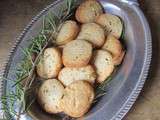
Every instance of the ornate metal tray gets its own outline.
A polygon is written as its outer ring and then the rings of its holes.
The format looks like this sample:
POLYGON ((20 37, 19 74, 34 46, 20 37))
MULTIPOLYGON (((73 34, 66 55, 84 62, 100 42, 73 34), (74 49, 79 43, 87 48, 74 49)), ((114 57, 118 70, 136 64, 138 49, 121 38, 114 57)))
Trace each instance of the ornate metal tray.
MULTIPOLYGON (((125 31, 124 33, 125 43, 127 48, 127 52, 124 60, 117 73, 113 78, 113 79, 106 87, 107 93, 84 117, 85 120, 121 120, 132 106, 139 94, 144 84, 148 71, 151 59, 152 50, 151 41, 151 35, 150 31, 149 26, 145 17, 140 9, 136 0, 99 0, 102 4, 104 8, 107 12, 115 14, 121 17, 124 22, 125 31)), ((49 11, 56 12, 59 7, 64 4, 64 0, 58 0, 47 7, 43 10, 34 18, 32 20, 29 24, 24 30, 18 38, 12 50, 8 60, 4 69, 3 76, 7 78, 14 78, 15 76, 11 74, 13 69, 18 62, 22 59, 22 55, 20 51, 20 46, 27 47, 31 41, 28 40, 37 34, 42 22, 42 16, 48 13, 49 11)), ((23 120, 30 120, 34 119, 41 120, 61 120, 55 116, 51 116, 41 111, 37 108, 29 115, 27 114, 22 117, 23 120)), ((12 89, 9 81, 4 80, 3 83, 2 94, 5 94, 7 89, 8 90, 12 89)))

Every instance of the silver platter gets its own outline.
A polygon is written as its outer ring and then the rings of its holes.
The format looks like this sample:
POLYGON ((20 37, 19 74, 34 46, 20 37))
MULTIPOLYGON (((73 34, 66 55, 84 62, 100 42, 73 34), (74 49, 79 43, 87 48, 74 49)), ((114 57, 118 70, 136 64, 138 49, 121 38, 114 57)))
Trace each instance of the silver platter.
MULTIPOLYGON (((102 4, 105 10, 110 13, 120 16, 124 23, 125 30, 124 35, 125 40, 124 41, 126 45, 127 50, 126 55, 122 64, 113 79, 106 87, 107 93, 84 117, 85 120, 121 120, 129 110, 135 101, 139 94, 143 86, 147 76, 151 60, 152 49, 151 38, 151 34, 149 26, 147 21, 144 15, 140 9, 136 0, 99 0, 102 4)), ((15 76, 11 73, 16 64, 20 62, 23 56, 20 51, 20 47, 27 47, 31 43, 30 38, 34 37, 40 31, 38 31, 41 27, 42 20, 42 16, 46 15, 50 11, 54 12, 58 12, 58 7, 64 4, 64 0, 58 0, 47 7, 43 10, 34 18, 32 20, 29 24, 24 30, 19 37, 12 50, 8 60, 4 69, 3 76, 7 78, 14 78, 15 76)), ((55 116, 48 115, 42 111, 36 108, 33 111, 31 116, 27 114, 22 117, 22 120, 33 120, 31 119, 38 120, 59 120, 61 119, 55 116)), ((7 90, 12 90, 10 81, 3 80, 3 86, 2 91, 4 95, 7 90)), ((78 1, 81 2, 81 0, 78 1)))

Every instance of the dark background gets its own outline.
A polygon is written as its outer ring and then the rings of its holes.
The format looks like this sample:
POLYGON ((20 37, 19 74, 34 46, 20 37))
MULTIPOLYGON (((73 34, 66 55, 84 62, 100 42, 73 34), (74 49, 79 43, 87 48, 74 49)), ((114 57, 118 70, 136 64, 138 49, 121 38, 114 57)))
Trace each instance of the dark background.
MULTIPOLYGON (((140 0, 140 5, 146 16, 149 22, 151 28, 153 45, 153 56, 152 63, 148 78, 144 88, 138 99, 130 111, 123 120, 160 120, 160 59, 159 61, 160 55, 159 51, 160 39, 160 0, 140 0)), ((0 0, 0 69, 2 69, 3 63, 5 61, 10 50, 15 41, 15 39, 20 33, 28 23, 31 19, 33 17, 41 10, 47 5, 53 2, 55 0, 0 0)))

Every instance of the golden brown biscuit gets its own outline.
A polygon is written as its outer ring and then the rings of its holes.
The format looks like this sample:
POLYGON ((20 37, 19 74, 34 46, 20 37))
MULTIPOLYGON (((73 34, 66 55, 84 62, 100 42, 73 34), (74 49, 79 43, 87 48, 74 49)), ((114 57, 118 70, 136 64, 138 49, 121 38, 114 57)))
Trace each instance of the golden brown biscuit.
POLYGON ((85 23, 87 24, 83 24, 81 28, 80 32, 77 38, 78 39, 83 39, 88 41, 93 44, 94 47, 100 47, 104 44, 105 38, 105 34, 103 28, 99 25, 95 23, 85 23))
POLYGON ((46 79, 53 78, 57 76, 62 66, 62 62, 61 55, 60 51, 57 48, 53 47, 51 48, 49 48, 45 49, 45 50, 40 60, 40 61, 37 66, 37 74, 41 77, 46 79))
POLYGON ((87 81, 93 85, 95 82, 96 77, 96 73, 94 69, 91 65, 88 65, 84 67, 75 68, 65 67, 59 72, 58 79, 66 86, 67 86, 75 81, 82 80, 83 80, 87 81))
POLYGON ((70 41, 74 40, 76 38, 79 31, 79 27, 76 22, 71 20, 66 20, 68 21, 64 21, 66 22, 62 25, 60 30, 57 36, 56 43, 59 45, 63 45, 69 42, 70 41))
POLYGON ((61 100, 60 105, 63 111, 68 115, 72 117, 77 117, 75 118, 83 116, 86 112, 88 112, 89 109, 94 99, 94 90, 90 84, 88 82, 84 81, 78 81, 74 82, 65 88, 65 90, 63 98, 61 100))
POLYGON ((102 83, 104 81, 110 76, 114 69, 114 65, 112 55, 108 52, 104 50, 96 50, 98 51, 94 51, 92 62, 92 63, 95 67, 97 74, 97 82, 102 83))
POLYGON ((55 113, 62 112, 62 110, 59 105, 59 103, 64 93, 64 88, 63 86, 58 80, 54 79, 50 79, 45 81, 44 82, 39 89, 38 94, 38 100, 40 104, 45 111, 49 113, 55 113))
POLYGON ((98 16, 103 13, 103 9, 101 5, 98 1, 94 0, 87 0, 81 4, 76 11, 76 16, 75 14, 77 21, 79 21, 81 23, 85 23, 94 22, 97 16, 98 16))
POLYGON ((81 4, 76 11, 76 14, 75 14, 77 21, 79 21, 81 23, 85 23, 94 22, 97 16, 98 16, 103 13, 103 9, 99 2, 95 0, 87 0, 81 4))
POLYGON ((64 48, 63 49, 63 53, 62 57, 63 63, 66 67, 81 67, 86 66, 89 62, 92 55, 92 45, 88 42, 84 40, 76 40, 72 41, 66 44, 64 48))
POLYGON ((103 49, 108 51, 112 54, 113 58, 114 64, 117 65, 121 62, 119 61, 123 61, 119 59, 123 59, 123 54, 123 50, 121 42, 112 35, 109 35, 106 40, 102 48, 103 49), (121 56, 122 58, 120 58, 121 56))
POLYGON ((122 33, 123 27, 122 20, 121 22, 120 18, 114 15, 106 13, 107 14, 101 14, 98 18, 97 16, 96 23, 97 23, 103 27, 105 31, 106 36, 110 34, 114 35, 117 39, 119 39, 122 33))

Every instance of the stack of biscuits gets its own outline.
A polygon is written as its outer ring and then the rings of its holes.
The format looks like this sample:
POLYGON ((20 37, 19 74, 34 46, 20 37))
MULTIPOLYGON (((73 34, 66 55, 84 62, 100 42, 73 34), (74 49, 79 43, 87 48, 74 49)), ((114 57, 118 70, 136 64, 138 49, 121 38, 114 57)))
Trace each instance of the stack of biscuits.
POLYGON ((82 117, 86 113, 87 113, 95 97, 94 90, 95 84, 101 84, 110 76, 117 65, 121 64, 125 54, 123 47, 119 39, 120 39, 122 33, 123 27, 122 20, 118 17, 114 15, 108 13, 104 13, 103 8, 99 2, 95 0, 85 0, 77 9, 75 15, 76 21, 72 20, 67 20, 62 24, 56 39, 56 47, 50 47, 45 49, 43 54, 37 66, 37 75, 44 80, 38 91, 38 100, 43 109, 47 112, 53 114, 63 112, 68 115, 75 118, 82 117))

